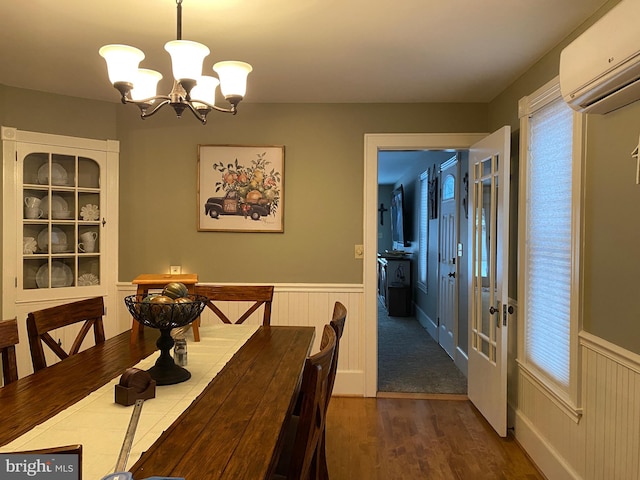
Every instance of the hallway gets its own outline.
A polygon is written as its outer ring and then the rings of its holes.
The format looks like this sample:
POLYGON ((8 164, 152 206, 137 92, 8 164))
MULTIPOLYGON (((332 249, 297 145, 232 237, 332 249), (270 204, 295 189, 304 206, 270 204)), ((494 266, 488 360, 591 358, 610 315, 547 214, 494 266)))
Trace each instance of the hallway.
POLYGON ((389 317, 383 306, 379 302, 378 307, 378 392, 389 392, 443 394, 467 394, 467 379, 446 353, 433 339, 414 317, 389 317))

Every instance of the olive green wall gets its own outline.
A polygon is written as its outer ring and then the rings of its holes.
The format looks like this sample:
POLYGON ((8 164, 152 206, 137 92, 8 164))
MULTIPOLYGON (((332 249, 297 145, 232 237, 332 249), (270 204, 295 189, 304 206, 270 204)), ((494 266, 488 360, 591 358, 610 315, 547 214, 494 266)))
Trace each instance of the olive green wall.
POLYGON ((120 171, 120 281, 129 281, 142 272, 167 272, 170 265, 182 265, 184 271, 198 273, 202 282, 339 283, 362 283, 362 260, 354 259, 354 244, 362 244, 364 133, 429 132, 477 132, 486 130, 486 104, 243 104, 237 116, 212 113, 208 125, 202 126, 189 115, 178 121, 170 111, 160 112, 157 117, 141 121, 132 106, 122 107, 118 113, 118 138, 121 142, 120 171), (284 202, 284 233, 196 232, 196 178, 197 144, 285 145, 284 202))
POLYGON ((117 139, 116 116, 120 104, 96 101, 4 86, 0 84, 0 125, 29 131, 95 139, 117 139))
POLYGON ((640 289, 640 224, 637 220, 640 202, 640 185, 636 185, 636 160, 630 157, 637 145, 640 132, 640 101, 629 106, 603 116, 589 115, 587 123, 587 154, 585 182, 584 298, 583 325, 585 330, 636 353, 640 353, 640 304, 637 299, 640 289))

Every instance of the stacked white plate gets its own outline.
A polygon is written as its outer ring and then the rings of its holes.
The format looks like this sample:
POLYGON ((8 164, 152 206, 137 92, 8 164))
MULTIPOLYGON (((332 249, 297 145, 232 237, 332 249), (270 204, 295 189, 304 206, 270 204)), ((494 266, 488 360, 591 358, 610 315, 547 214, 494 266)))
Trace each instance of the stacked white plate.
MULTIPOLYGON (((63 262, 53 261, 51 264, 51 287, 54 288, 71 286, 73 283, 73 273, 70 267, 63 262)), ((36 274, 36 285, 40 288, 49 288, 49 268, 48 264, 43 264, 38 270, 36 274)))
POLYGON ((45 163, 45 164, 40 167, 38 171, 38 183, 43 184, 59 185, 60 186, 68 185, 68 175, 66 171, 62 165, 55 163, 51 163, 51 182, 49 182, 49 165, 45 163))
POLYGON ((70 218, 70 214, 68 205, 66 201, 61 196, 57 195, 46 195, 42 200, 40 207, 44 213, 44 217, 48 216, 49 209, 49 205, 51 205, 51 210, 52 218, 57 219, 66 218, 70 218))
MULTIPOLYGON (((59 227, 51 227, 51 253, 61 253, 66 251, 68 247, 67 236, 59 227)), ((44 228, 39 234, 37 240, 39 248, 41 252, 47 252, 49 243, 49 232, 48 228, 44 228)))

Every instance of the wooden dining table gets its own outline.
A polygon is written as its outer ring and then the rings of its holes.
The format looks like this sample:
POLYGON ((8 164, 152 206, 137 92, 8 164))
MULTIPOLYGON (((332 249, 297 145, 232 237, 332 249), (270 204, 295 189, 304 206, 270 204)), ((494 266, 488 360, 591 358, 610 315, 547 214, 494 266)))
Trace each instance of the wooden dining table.
MULTIPOLYGON (((260 326, 200 394, 162 434, 130 469, 136 480, 154 476, 183 477, 188 480, 243 479, 268 479, 272 475, 282 447, 284 431, 297 397, 305 358, 309 355, 314 339, 314 327, 260 326)), ((74 404, 156 351, 157 332, 150 331, 139 337, 135 343, 130 343, 130 331, 121 334, 34 374, 25 377, 0 389, 0 446, 5 445, 74 404)))

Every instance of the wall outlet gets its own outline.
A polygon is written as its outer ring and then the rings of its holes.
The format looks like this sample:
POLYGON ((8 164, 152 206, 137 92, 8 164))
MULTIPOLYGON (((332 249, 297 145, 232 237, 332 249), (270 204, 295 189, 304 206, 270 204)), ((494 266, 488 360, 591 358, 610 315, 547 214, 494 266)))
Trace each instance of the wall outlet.
POLYGON ((181 266, 177 265, 178 266, 173 265, 175 266, 170 266, 170 274, 181 274, 181 266))

